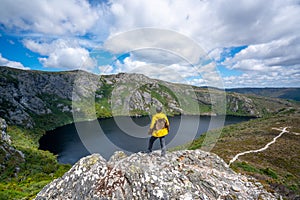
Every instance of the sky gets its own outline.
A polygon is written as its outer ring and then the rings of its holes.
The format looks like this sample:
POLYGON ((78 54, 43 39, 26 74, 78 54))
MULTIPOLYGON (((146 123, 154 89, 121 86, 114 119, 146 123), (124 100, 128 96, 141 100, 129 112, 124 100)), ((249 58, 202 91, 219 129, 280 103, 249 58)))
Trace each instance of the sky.
POLYGON ((121 72, 136 73, 141 73, 153 78, 159 78, 167 81, 185 83, 200 86, 208 85, 227 88, 248 87, 300 87, 300 0, 183 0, 153 0, 149 1, 137 0, 107 0, 103 1, 91 0, 1 0, 0 15, 0 66, 7 66, 27 70, 62 71, 80 69, 99 74, 112 74, 121 72))

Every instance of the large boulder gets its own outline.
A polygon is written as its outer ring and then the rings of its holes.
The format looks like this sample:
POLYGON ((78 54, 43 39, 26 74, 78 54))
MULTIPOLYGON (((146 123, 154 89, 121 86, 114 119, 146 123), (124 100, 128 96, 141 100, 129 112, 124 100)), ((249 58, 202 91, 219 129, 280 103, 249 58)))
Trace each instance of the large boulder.
POLYGON ((36 200, 49 199, 135 199, 248 199, 277 199, 274 195, 264 190, 261 184, 253 179, 237 174, 228 167, 224 161, 214 154, 198 150, 193 151, 186 150, 168 153, 165 157, 160 157, 159 151, 151 154, 138 153, 128 156, 121 152, 116 152, 108 162, 98 154, 94 154, 84 158, 79 161, 62 177, 45 186, 38 194, 36 200))

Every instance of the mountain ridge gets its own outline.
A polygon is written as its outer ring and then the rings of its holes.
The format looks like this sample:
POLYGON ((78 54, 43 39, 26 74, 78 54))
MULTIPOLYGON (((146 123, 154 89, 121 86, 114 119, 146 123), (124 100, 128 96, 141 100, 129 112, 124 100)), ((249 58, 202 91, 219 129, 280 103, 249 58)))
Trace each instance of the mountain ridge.
POLYGON ((300 88, 298 87, 266 87, 262 88, 252 87, 249 87, 245 88, 229 88, 225 90, 229 92, 234 92, 244 94, 252 94, 256 95, 270 97, 275 98, 290 99, 288 100, 300 101, 300 88))
POLYGON ((154 105, 161 105, 167 114, 171 115, 182 114, 221 115, 229 114, 230 115, 259 117, 280 112, 287 111, 293 107, 293 103, 282 99, 275 99, 258 96, 244 95, 237 93, 226 93, 218 89, 206 88, 199 87, 167 82, 155 79, 151 79, 144 75, 140 74, 130 74, 122 73, 114 75, 106 75, 100 76, 80 70, 67 71, 63 72, 49 72, 14 69, 6 67, 0 67, 0 92, 3 94, 0 98, 0 115, 10 124, 20 125, 29 128, 36 126, 49 129, 73 122, 74 113, 78 116, 78 120, 83 120, 114 116, 119 115, 148 115, 152 113, 154 105), (219 109, 218 105, 225 106, 219 109), (89 105, 95 105, 94 109, 89 105))

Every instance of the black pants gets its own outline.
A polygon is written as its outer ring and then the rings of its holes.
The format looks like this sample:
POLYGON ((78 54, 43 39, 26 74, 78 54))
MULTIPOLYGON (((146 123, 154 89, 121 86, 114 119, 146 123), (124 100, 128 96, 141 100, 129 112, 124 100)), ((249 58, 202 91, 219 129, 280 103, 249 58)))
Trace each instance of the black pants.
POLYGON ((165 136, 161 137, 157 137, 151 136, 150 140, 149 141, 148 151, 151 152, 152 152, 152 147, 155 140, 159 138, 160 140, 161 149, 162 149, 161 155, 164 156, 166 152, 165 136))

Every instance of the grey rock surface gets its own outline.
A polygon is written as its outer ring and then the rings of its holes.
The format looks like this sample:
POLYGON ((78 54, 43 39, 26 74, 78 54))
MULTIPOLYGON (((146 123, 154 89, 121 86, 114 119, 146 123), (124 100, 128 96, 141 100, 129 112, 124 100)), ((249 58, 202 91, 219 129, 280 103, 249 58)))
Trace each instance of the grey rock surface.
POLYGON ((160 157, 157 151, 150 154, 138 153, 127 156, 122 152, 116 152, 108 162, 98 154, 94 154, 84 158, 79 161, 62 177, 45 186, 37 195, 36 200, 51 199, 138 199, 223 199, 276 199, 276 196, 264 190, 261 184, 252 179, 235 173, 217 155, 199 150, 185 150, 167 153, 166 157, 160 157))
POLYGON ((7 129, 7 125, 5 120, 1 118, 0 119, 0 128, 1 134, 0 136, 2 141, 8 143, 10 146, 11 142, 10 137, 7 133, 6 131, 7 129))
POLYGON ((7 167, 14 167, 14 171, 10 172, 14 174, 8 174, 11 176, 17 176, 18 173, 20 168, 19 165, 23 162, 25 162, 25 156, 23 152, 11 146, 11 141, 10 137, 7 132, 7 124, 5 120, 1 118, 0 119, 0 168, 0 174, 5 171, 7 167))

